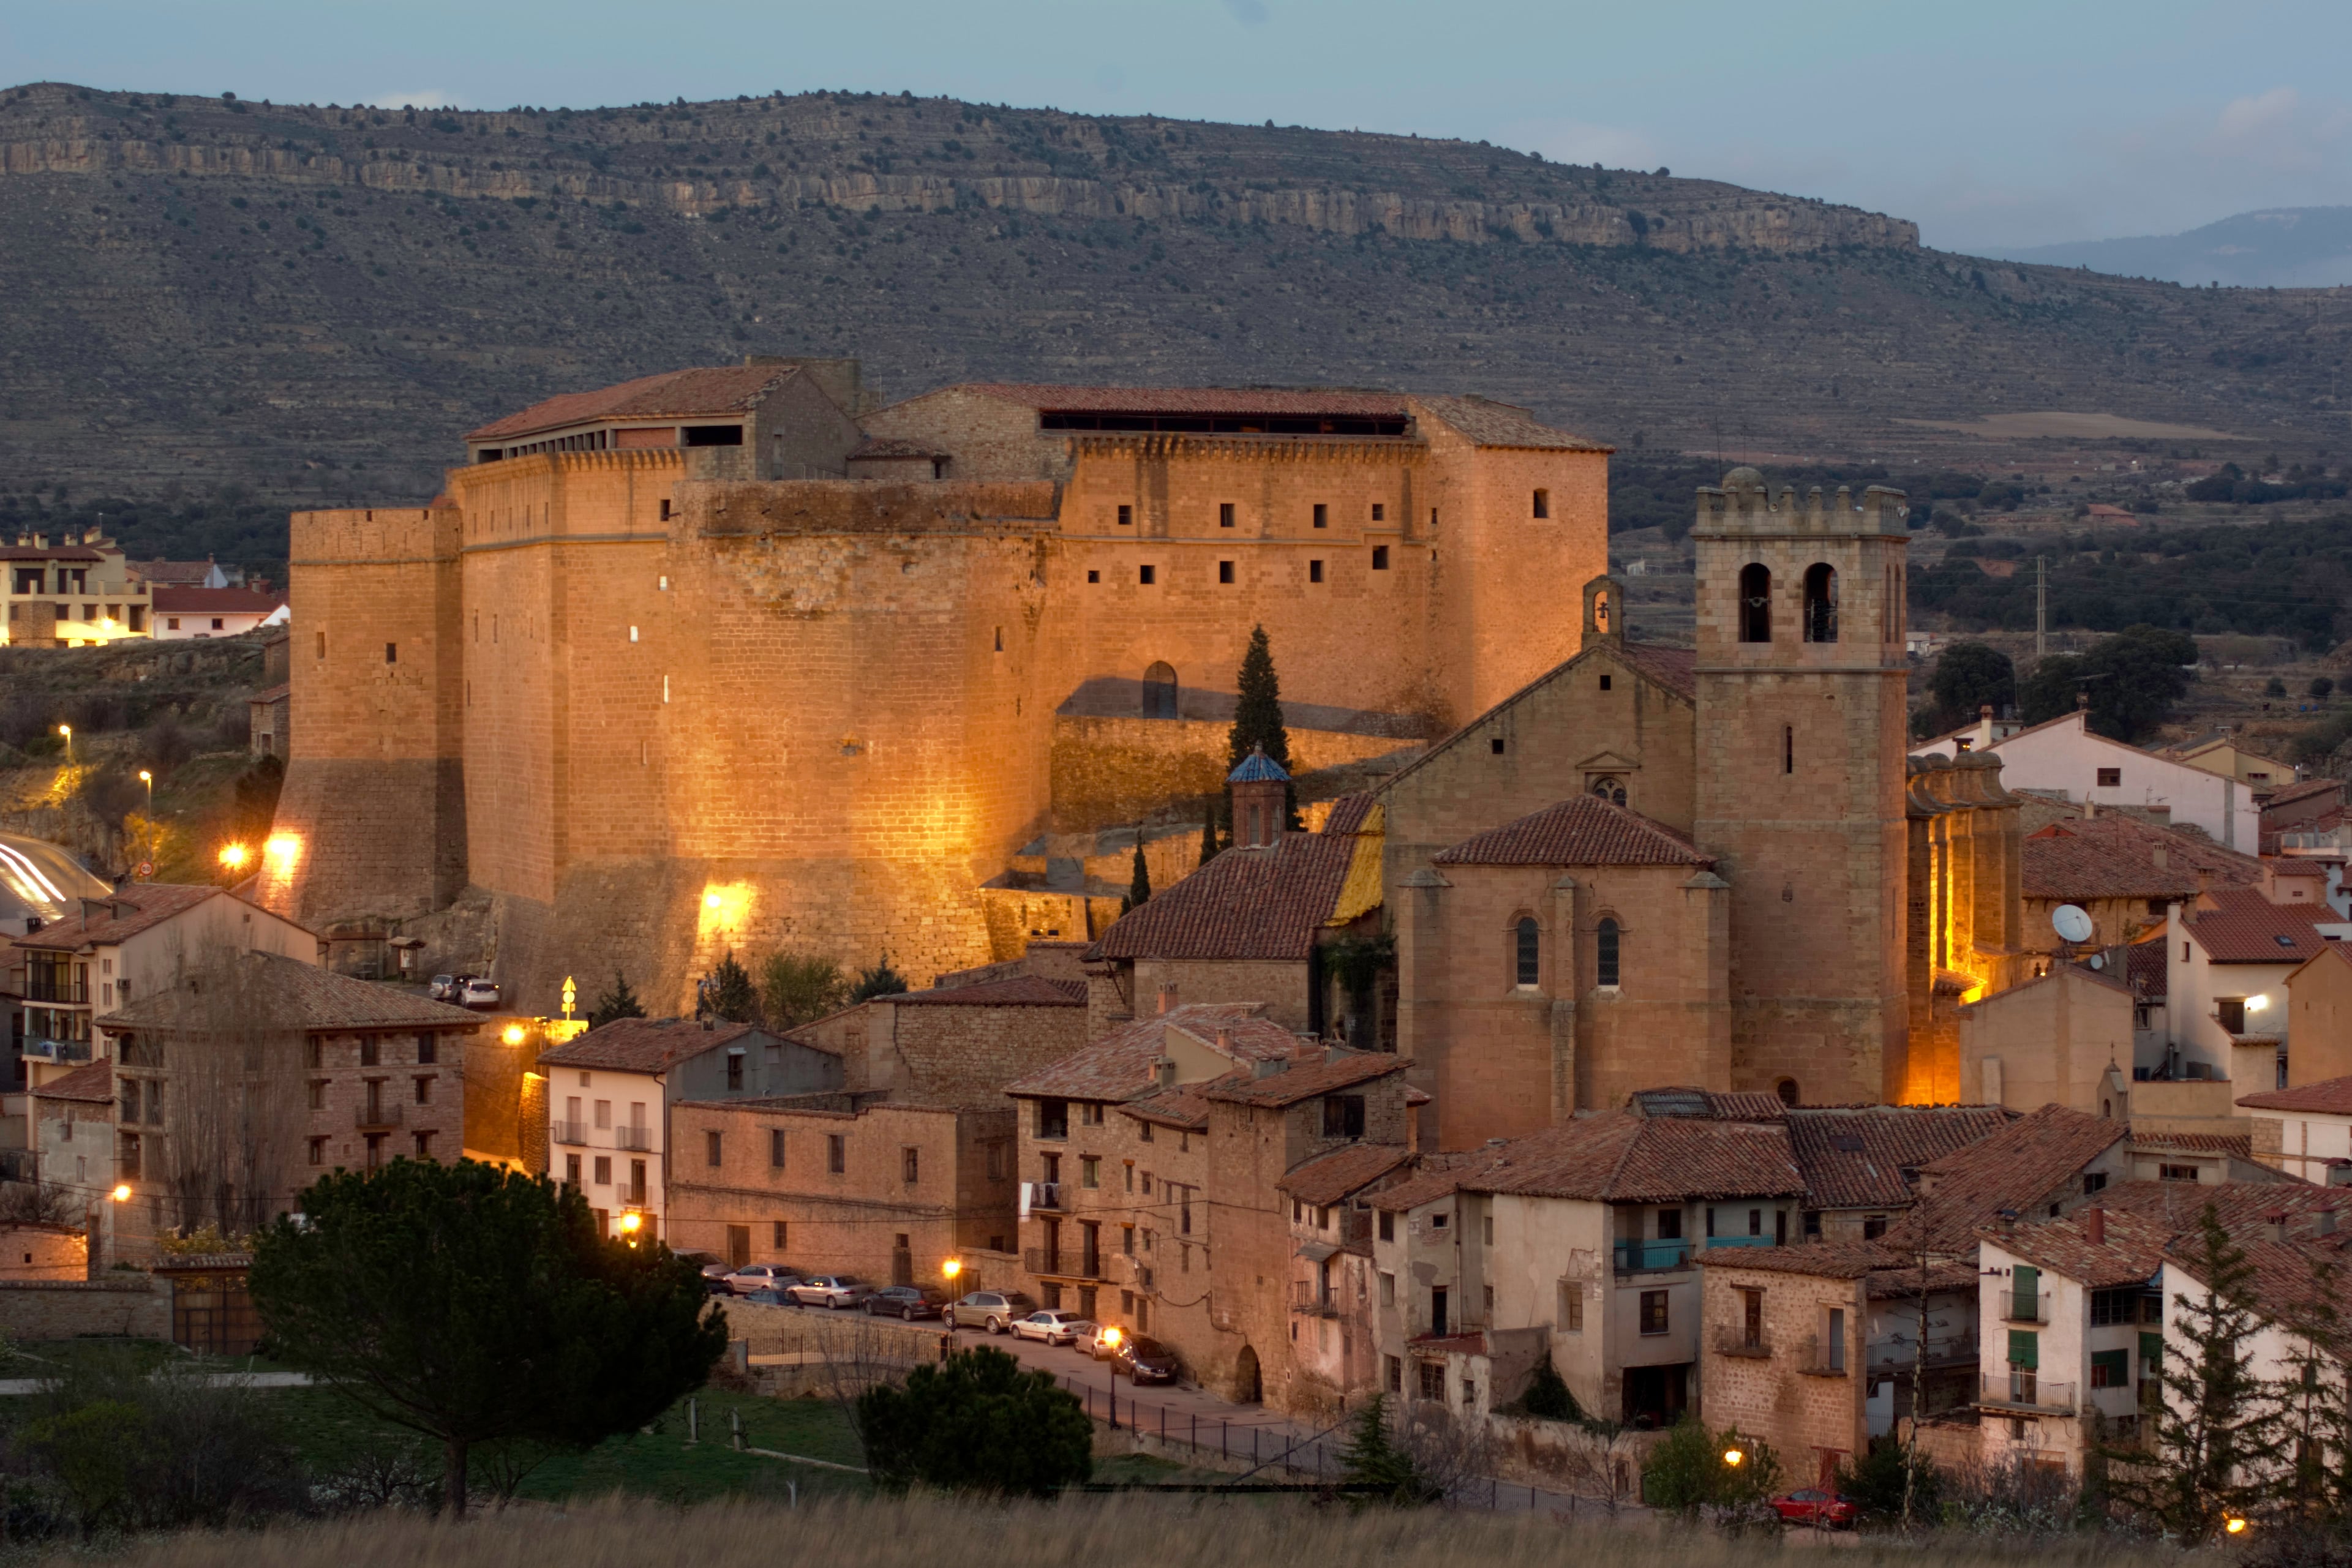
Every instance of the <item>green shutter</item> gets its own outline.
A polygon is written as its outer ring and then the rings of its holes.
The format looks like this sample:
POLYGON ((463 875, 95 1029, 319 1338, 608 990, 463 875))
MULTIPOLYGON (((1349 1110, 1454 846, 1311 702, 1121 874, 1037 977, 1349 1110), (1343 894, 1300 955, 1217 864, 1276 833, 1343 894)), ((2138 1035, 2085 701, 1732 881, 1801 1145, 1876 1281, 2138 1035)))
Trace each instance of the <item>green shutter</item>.
POLYGON ((2144 1375, 2154 1376, 2159 1374, 2163 1351, 2163 1335, 2158 1333, 2142 1333, 2137 1336, 2144 1375))
POLYGON ((2038 1333, 2032 1331, 2021 1330, 2010 1330, 2008 1337, 2008 1362, 2011 1365, 2030 1370, 2038 1370, 2038 1333))
POLYGON ((2124 1387, 2129 1385, 2129 1352, 2121 1349, 2092 1353, 2089 1358, 2094 1374, 2093 1382, 2095 1386, 2108 1387, 2124 1387))

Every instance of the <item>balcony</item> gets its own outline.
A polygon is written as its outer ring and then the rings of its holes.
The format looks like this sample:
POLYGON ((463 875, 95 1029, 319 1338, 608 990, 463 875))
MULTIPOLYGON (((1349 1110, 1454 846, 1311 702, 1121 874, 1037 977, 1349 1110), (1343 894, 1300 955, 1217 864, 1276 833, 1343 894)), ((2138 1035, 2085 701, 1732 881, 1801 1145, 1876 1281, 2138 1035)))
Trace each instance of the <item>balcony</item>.
POLYGON ((33 970, 27 977, 25 999, 33 1002, 87 1005, 89 1001, 89 988, 86 980, 33 970))
POLYGON ((2013 1367, 2004 1375, 1980 1375, 1978 1404, 1981 1408, 2037 1414, 2073 1415, 2076 1410, 2074 1384, 2040 1380, 2033 1371, 2013 1367))
POLYGON ((1760 1329, 1751 1332, 1743 1325, 1721 1324, 1716 1328, 1712 1347, 1716 1354, 1726 1356, 1761 1359, 1769 1359, 1773 1353, 1773 1337, 1760 1329))
POLYGON ((359 1104, 354 1111, 354 1125, 361 1130, 374 1131, 395 1129, 403 1124, 404 1107, 399 1102, 359 1104))
POLYGON ((1620 1274, 1678 1270, 1688 1266, 1691 1244, 1686 1239, 1658 1240, 1620 1240, 1615 1245, 1615 1271, 1620 1274))
POLYGON ((639 1152, 650 1152, 650 1128, 642 1126, 630 1127, 616 1127, 614 1131, 614 1146, 618 1149, 639 1152))
POLYGON ((629 1208, 643 1208, 647 1203, 647 1186, 642 1182, 632 1185, 624 1183, 615 1187, 614 1201, 622 1207, 629 1208))
POLYGON ((1341 1314, 1337 1291, 1311 1281, 1294 1281, 1291 1311, 1303 1315, 1323 1318, 1336 1318, 1341 1314))
POLYGON ((1798 1347, 1798 1371, 1804 1375, 1819 1377, 1846 1377, 1849 1371, 1849 1358, 1844 1345, 1834 1341, 1825 1343, 1821 1336, 1807 1336, 1798 1347))
POLYGON ((2051 1295, 2047 1292, 2030 1293, 2004 1291, 2000 1293, 1998 1309, 2001 1322, 2016 1323, 2047 1324, 2050 1321, 2051 1295))
POLYGON ((588 1144, 587 1126, 583 1123, 570 1121, 551 1120, 549 1124, 551 1140, 553 1144, 578 1146, 584 1146, 588 1144))
POLYGON ((1063 1184, 1059 1182, 1035 1182, 1027 1184, 1029 1205, 1032 1210, 1061 1211, 1065 1209, 1063 1184))
POLYGON ((1023 1250, 1024 1269, 1030 1274, 1066 1279, 1095 1280, 1108 1278, 1100 1254, 1090 1256, 1079 1251, 1065 1251, 1058 1249, 1032 1248, 1023 1250))
POLYGON ((36 1038, 27 1036, 23 1044, 22 1054, 26 1060, 57 1064, 87 1062, 91 1059, 91 1046, 88 1040, 59 1040, 47 1037, 36 1038))

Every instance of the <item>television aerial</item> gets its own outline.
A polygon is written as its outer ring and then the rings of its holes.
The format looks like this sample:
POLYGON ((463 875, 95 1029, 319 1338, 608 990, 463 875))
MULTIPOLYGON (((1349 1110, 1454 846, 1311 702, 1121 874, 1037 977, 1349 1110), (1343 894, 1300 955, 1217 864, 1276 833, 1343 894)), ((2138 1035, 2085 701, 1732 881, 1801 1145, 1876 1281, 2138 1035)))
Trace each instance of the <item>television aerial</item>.
POLYGON ((2095 925, 2089 915, 2078 905, 2069 904, 2059 906, 2052 915, 2052 926, 2061 939, 2070 944, 2079 944, 2090 940, 2095 934, 2095 925))

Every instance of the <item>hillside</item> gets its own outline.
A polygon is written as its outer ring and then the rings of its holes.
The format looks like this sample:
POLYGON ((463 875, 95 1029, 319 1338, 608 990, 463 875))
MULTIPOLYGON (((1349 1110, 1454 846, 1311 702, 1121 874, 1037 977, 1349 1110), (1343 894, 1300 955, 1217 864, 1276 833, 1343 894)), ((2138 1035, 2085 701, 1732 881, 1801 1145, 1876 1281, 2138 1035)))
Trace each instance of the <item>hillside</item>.
POLYGON ((2268 209, 2243 213, 2180 234, 2065 243, 2007 252, 2010 259, 2041 265, 2088 267, 2096 272, 2167 280, 2195 286, 2326 287, 2352 284, 2352 206, 2268 209))
POLYGON ((1069 115, 873 95, 831 94, 583 111, 408 112, 112 93, 47 84, 0 91, 0 495, 64 481, 76 496, 212 495, 232 484, 279 504, 427 497, 463 428, 551 392, 751 351, 857 353, 888 396, 967 377, 1365 383, 1488 392, 1629 448, 1990 464, 2041 439, 2206 442, 2221 431, 2292 448, 2327 440, 2352 298, 2239 294, 1984 262, 1922 250, 1906 222, 1706 182, 1558 164, 1480 145, 1381 135, 1069 115), (2124 416, 2053 423, 2042 410, 2124 416))

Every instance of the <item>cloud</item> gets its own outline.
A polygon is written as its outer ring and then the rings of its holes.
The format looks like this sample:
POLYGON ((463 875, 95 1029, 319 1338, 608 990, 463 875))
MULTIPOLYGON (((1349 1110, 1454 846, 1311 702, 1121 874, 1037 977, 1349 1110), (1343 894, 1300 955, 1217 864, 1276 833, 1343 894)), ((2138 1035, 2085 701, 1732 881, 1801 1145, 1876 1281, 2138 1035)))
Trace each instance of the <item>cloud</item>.
POLYGON ((2352 110, 2342 104, 2306 104, 2296 89, 2283 86, 2230 101, 2219 113, 2203 148, 2215 162, 2242 163, 2279 172, 2311 173, 2334 166, 2344 157, 2352 140, 2352 110))
POLYGON ((378 96, 370 101, 370 107, 394 110, 407 108, 428 110, 457 109, 463 107, 453 94, 438 89, 424 89, 416 91, 386 93, 378 96))
POLYGON ((1270 19, 1271 10, 1265 0, 1223 0, 1223 6, 1235 20, 1245 26, 1262 26, 1270 19))

